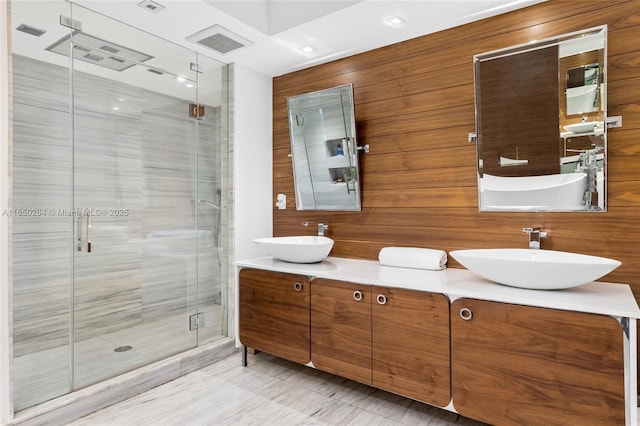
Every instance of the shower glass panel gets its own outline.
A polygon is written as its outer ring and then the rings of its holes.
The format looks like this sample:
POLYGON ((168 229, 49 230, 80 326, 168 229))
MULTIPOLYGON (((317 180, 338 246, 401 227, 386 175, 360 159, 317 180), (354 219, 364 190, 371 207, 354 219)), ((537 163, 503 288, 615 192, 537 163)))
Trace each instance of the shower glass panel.
POLYGON ((227 292, 226 281, 219 277, 227 277, 228 271, 222 248, 228 246, 227 233, 228 226, 225 214, 227 210, 226 173, 221 172, 226 169, 227 159, 226 144, 221 142, 224 138, 224 127, 222 123, 223 110, 221 106, 226 98, 226 85, 219 83, 227 80, 226 67, 221 67, 219 62, 199 54, 198 59, 197 88, 197 103, 200 107, 197 122, 197 182, 198 276, 198 284, 197 311, 199 315, 198 341, 200 345, 214 341, 226 335, 227 325, 227 292))
POLYGON ((13 169, 12 208, 15 213, 11 218, 13 318, 13 398, 16 411, 69 392, 71 368, 71 331, 72 309, 70 305, 72 254, 70 246, 73 236, 73 217, 69 214, 73 208, 71 179, 73 170, 70 122, 70 65, 67 57, 46 53, 41 39, 46 36, 56 39, 70 35, 70 29, 59 25, 59 15, 70 15, 70 4, 63 1, 45 2, 11 2, 12 20, 13 138, 13 169), (31 29, 47 31, 41 37, 34 36, 31 29))
POLYGON ((191 51, 74 5, 72 9, 72 19, 81 23, 81 29, 73 32, 70 42, 73 53, 73 82, 74 208, 77 212, 74 258, 74 388, 82 387, 195 346, 198 334, 189 330, 189 316, 195 312, 196 304, 198 232, 196 226, 196 123, 190 116, 189 104, 196 104, 196 71, 191 70, 191 64, 197 64, 196 54, 191 51))
POLYGON ((221 63, 66 1, 14 2, 12 14, 15 29, 23 20, 47 31, 41 38, 14 30, 14 207, 27 213, 13 218, 14 316, 14 407, 17 411, 226 336, 226 267, 221 248, 227 239, 223 222, 227 204, 225 175, 226 155, 222 107, 226 67, 221 63), (60 16, 68 18, 66 26, 60 25, 60 16))

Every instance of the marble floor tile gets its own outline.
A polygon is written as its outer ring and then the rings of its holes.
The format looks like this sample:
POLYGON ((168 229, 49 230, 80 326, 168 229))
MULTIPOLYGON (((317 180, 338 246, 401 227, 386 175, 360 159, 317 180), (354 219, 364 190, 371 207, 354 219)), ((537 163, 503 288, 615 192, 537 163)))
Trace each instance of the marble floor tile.
POLYGON ((241 355, 237 354, 124 401, 91 414, 72 423, 73 426, 135 426, 260 425, 286 426, 291 425, 419 425, 440 426, 455 425, 478 426, 483 424, 449 412, 312 369, 260 353, 254 356, 249 354, 249 367, 241 367, 241 355))
MULTIPOLYGON (((19 379, 14 385, 14 397, 19 411, 48 399, 68 393, 72 387, 78 389, 107 379, 197 346, 197 333, 188 330, 187 312, 171 315, 159 320, 139 323, 139 325, 77 341, 74 348, 74 384, 69 384, 70 345, 35 352, 14 358, 14 368, 19 379), (130 345, 132 350, 122 352, 114 352, 115 347, 130 345)), ((201 308, 212 314, 207 319, 209 329, 216 328, 218 336, 222 338, 221 329, 221 306, 212 304, 201 308)))

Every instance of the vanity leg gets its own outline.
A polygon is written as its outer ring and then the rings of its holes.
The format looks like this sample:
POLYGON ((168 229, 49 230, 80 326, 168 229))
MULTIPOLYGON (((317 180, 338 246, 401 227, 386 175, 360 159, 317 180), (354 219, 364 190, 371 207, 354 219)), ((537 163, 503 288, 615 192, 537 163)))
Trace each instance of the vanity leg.
POLYGON ((242 366, 245 367, 248 365, 247 359, 247 355, 248 349, 247 351, 247 346, 243 345, 242 360, 242 366))

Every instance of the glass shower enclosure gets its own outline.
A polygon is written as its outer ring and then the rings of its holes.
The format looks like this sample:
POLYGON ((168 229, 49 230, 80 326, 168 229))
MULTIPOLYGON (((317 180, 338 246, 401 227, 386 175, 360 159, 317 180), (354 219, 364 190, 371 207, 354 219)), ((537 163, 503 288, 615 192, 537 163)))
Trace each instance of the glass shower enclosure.
POLYGON ((22 1, 12 3, 13 139, 12 235, 13 257, 13 383, 14 409, 18 411, 222 337, 226 335, 226 264, 224 258, 226 195, 226 153, 224 129, 226 65, 76 5, 63 1, 22 1))

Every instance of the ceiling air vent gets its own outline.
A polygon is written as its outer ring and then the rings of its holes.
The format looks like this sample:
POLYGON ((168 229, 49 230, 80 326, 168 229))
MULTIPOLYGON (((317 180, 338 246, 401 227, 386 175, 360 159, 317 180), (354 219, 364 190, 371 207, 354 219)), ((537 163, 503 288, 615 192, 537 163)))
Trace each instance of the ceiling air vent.
POLYGON ((216 24, 187 37, 187 40, 204 46, 217 52, 222 54, 226 54, 233 51, 246 46, 250 46, 254 44, 253 42, 236 34, 222 26, 216 24))
POLYGON ((93 61, 95 62, 103 60, 103 57, 93 54, 90 53, 83 56, 83 57, 91 61, 93 61))
POLYGON ((38 37, 42 36, 46 31, 24 24, 20 24, 15 30, 19 31, 38 37))
POLYGON ((157 13, 165 9, 165 7, 158 3, 152 0, 144 0, 137 4, 140 7, 153 13, 157 13))
POLYGON ((120 51, 117 49, 111 46, 104 45, 100 47, 101 50, 114 54, 120 51))

